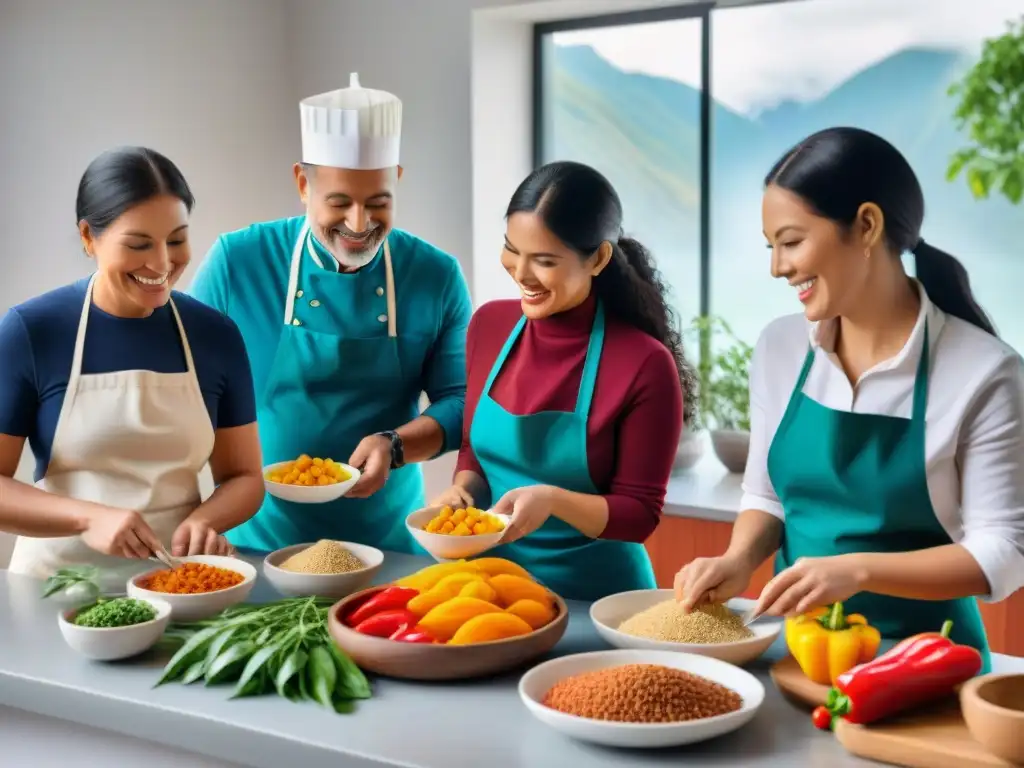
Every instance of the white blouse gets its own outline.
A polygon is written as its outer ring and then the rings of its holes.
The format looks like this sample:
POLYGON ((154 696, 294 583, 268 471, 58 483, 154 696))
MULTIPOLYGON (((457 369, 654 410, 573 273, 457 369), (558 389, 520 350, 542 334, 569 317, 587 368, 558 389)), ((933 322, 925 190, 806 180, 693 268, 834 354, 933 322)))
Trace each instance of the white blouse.
POLYGON ((926 421, 926 481, 937 518, 952 540, 972 554, 988 579, 990 603, 1005 599, 1024 585, 1024 361, 1011 347, 974 326, 939 310, 919 286, 922 302, 918 320, 905 346, 896 356, 869 369, 852 388, 834 351, 835 321, 810 324, 802 314, 777 318, 763 331, 754 350, 750 378, 751 429, 750 450, 742 485, 744 492, 741 509, 758 509, 784 520, 785 515, 767 472, 767 453, 794 388, 810 343, 816 354, 803 390, 805 395, 832 409, 911 418, 914 379, 921 354, 926 317, 930 342, 930 374, 926 421))

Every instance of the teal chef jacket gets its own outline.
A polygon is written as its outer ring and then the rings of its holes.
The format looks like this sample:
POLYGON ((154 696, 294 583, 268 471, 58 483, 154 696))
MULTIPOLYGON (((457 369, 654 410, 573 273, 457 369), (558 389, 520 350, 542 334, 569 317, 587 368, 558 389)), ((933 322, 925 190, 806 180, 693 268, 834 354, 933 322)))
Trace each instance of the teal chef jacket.
MULTIPOLYGON (((431 404, 425 412, 444 428, 443 453, 460 446, 465 390, 465 338, 472 310, 468 289, 456 259, 407 232, 393 228, 387 239, 392 267, 396 317, 389 322, 384 247, 368 265, 354 273, 338 273, 334 260, 305 229, 305 215, 255 225, 220 236, 198 271, 189 292, 199 300, 226 313, 239 326, 250 358, 257 399, 257 414, 264 464, 295 459, 302 454, 346 461, 362 438, 406 423, 420 414, 420 395, 425 392, 431 404)), ((267 551, 326 538, 361 543, 395 551, 424 554, 404 527, 407 514, 425 505, 422 471, 417 464, 393 470, 384 488, 367 499, 342 498, 327 504, 293 504, 267 495, 258 514, 226 535, 235 546, 267 551)))

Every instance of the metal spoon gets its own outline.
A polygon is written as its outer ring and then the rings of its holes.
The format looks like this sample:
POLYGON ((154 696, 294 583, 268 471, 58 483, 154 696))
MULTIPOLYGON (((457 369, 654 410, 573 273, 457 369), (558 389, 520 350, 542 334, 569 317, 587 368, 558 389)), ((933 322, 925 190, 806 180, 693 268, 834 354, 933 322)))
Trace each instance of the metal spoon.
POLYGON ((748 626, 760 617, 760 613, 756 610, 756 607, 751 607, 742 614, 741 621, 744 627, 748 626))
POLYGON ((174 558, 162 547, 159 550, 154 552, 155 556, 150 558, 151 559, 160 562, 173 570, 180 566, 181 562, 174 558))

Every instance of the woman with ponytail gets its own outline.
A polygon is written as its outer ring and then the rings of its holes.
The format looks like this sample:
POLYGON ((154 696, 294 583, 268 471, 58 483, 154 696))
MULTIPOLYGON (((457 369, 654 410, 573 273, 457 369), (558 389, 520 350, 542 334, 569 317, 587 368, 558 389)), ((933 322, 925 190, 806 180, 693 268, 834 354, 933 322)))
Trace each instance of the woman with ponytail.
POLYGON ((953 638, 989 654, 986 635, 975 597, 999 602, 1024 585, 1024 383, 1019 354, 996 338, 993 326, 972 295, 966 271, 954 257, 922 241, 923 192, 908 162, 892 145, 869 131, 834 127, 811 136, 786 153, 766 176, 762 225, 771 252, 771 274, 793 286, 804 313, 776 319, 765 329, 755 349, 751 374, 751 447, 743 485, 742 510, 725 555, 686 564, 675 580, 685 609, 707 600, 724 600, 745 590, 756 567, 775 552, 777 576, 762 591, 757 609, 772 615, 791 615, 840 600, 848 611, 864 614, 887 638, 898 639, 953 622, 953 638), (910 251, 916 259, 916 280, 907 276, 900 256, 910 251))
POLYGON ((519 288, 521 299, 490 302, 475 313, 467 337, 467 389, 463 438, 454 483, 435 503, 487 507, 512 516, 502 545, 492 553, 518 562, 554 591, 568 598, 593 600, 619 591, 656 587, 653 569, 643 544, 659 523, 671 467, 685 418, 692 416, 696 394, 695 375, 684 357, 678 324, 651 256, 639 243, 622 235, 623 210, 611 183, 595 170, 579 163, 557 162, 536 169, 517 189, 507 209, 502 265, 519 288))

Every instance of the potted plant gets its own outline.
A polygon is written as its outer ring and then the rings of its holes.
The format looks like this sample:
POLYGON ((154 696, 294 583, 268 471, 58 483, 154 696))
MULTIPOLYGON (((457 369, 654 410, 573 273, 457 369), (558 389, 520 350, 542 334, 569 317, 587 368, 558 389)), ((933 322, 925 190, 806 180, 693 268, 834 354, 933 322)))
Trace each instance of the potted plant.
POLYGON ((710 431, 712 445, 717 457, 730 472, 739 473, 744 471, 749 448, 750 417, 749 412, 749 371, 753 348, 735 335, 724 319, 713 315, 694 319, 693 328, 699 335, 701 352, 698 370, 700 385, 699 405, 702 422, 710 431))

